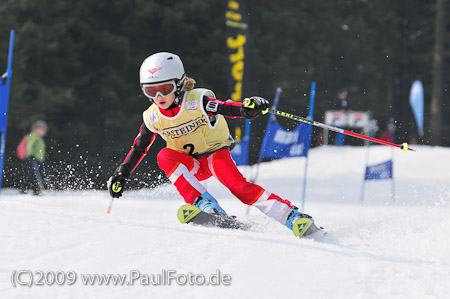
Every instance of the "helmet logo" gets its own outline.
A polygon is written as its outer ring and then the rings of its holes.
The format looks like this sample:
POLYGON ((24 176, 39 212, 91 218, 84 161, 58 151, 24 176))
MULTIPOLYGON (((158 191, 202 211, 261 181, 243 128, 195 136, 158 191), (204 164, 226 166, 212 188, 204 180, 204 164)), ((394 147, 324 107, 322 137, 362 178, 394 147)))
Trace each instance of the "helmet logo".
POLYGON ((148 69, 147 71, 151 73, 152 74, 153 74, 159 70, 163 68, 161 67, 156 67, 154 68, 148 69))

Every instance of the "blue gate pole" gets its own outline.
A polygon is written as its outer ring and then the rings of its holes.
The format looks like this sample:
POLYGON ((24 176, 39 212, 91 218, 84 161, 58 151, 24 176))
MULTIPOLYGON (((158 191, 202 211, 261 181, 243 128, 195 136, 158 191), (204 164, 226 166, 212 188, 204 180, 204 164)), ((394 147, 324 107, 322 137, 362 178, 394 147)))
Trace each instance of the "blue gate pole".
MULTIPOLYGON (((310 148, 310 143, 309 145, 308 151, 305 158, 304 178, 303 183, 302 197, 301 201, 302 205, 301 204, 301 209, 302 213, 304 211, 305 203, 306 192, 307 180, 308 159, 309 150, 310 148)), ((309 120, 313 120, 314 107, 316 90, 316 83, 312 81, 311 87, 310 98, 309 111, 308 118, 309 120)), ((311 144, 312 131, 312 127, 311 129, 311 133, 309 139, 309 144, 310 142, 311 144)))
POLYGON ((247 150, 245 164, 246 165, 248 166, 249 162, 248 163, 249 158, 250 144, 250 137, 251 125, 251 121, 250 119, 246 119, 245 126, 245 131, 244 142, 248 143, 247 144, 247 150))
MULTIPOLYGON (((257 162, 257 168, 256 173, 252 181, 255 183, 257 179, 259 172, 260 165, 262 160, 265 148, 267 144, 268 137, 267 136, 267 130, 270 126, 275 120, 275 116, 272 114, 270 114, 263 139, 257 162)), ((282 90, 281 88, 277 88, 276 93, 273 104, 272 105, 272 109, 276 109, 276 107, 277 107, 282 90)))
POLYGON ((3 169, 5 148, 6 136, 8 111, 9 97, 10 86, 12 71, 13 43, 14 45, 14 30, 11 30, 10 35, 9 49, 8 56, 8 61, 6 73, 0 79, 0 113, 1 144, 0 147, 0 192, 1 190, 3 174, 3 169), (3 84, 3 82, 6 78, 6 84, 3 84))

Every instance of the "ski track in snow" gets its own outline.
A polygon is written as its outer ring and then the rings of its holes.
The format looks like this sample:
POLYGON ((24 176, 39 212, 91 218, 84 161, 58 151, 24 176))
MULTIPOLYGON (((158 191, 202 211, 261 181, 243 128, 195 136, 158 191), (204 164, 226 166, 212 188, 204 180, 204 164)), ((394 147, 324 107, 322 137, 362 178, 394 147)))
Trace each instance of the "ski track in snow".
MULTIPOLYGON (((450 149, 416 145, 417 152, 404 154, 399 151, 394 153, 394 174, 397 196, 394 202, 389 197, 390 181, 367 182, 364 203, 359 202, 366 150, 361 147, 323 147, 310 150, 305 212, 314 216, 318 226, 323 226, 329 234, 308 239, 296 239, 288 229, 252 208, 247 215, 247 209, 214 179, 206 181, 207 189, 218 198, 223 208, 243 221, 253 223, 251 231, 228 230, 179 224, 175 212, 184 203, 173 186, 161 186, 155 189, 125 192, 123 197, 114 201, 111 214, 105 214, 110 199, 107 191, 80 191, 48 192, 43 196, 19 195, 16 190, 3 190, 0 199, 0 298, 274 298, 288 297, 323 298, 447 298, 450 287, 450 182, 450 149), (129 274, 132 269, 144 274, 159 274, 164 270, 175 270, 177 274, 201 274, 208 276, 219 271, 232 277, 230 286, 183 285, 143 286, 137 282, 132 286, 85 286, 80 279, 80 274, 129 274), (79 280, 72 286, 12 286, 11 274, 14 270, 49 271, 76 271, 79 280)), ((257 183, 300 206, 304 159, 293 158, 262 164, 257 183)), ((392 153, 384 147, 373 146, 369 158, 373 164, 388 159, 392 153)))

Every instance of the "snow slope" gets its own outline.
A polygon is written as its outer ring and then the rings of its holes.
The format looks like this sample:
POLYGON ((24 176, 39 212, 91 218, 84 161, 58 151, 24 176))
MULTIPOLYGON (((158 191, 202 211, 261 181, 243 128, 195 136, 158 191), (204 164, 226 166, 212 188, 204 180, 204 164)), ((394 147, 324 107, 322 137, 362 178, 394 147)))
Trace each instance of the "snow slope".
MULTIPOLYGON (((105 213, 110 200, 107 191, 66 192, 47 192, 45 196, 18 195, 16 190, 4 190, 0 199, 0 298, 284 298, 448 298, 450 288, 450 148, 416 146, 417 152, 400 153, 383 146, 372 146, 369 158, 370 163, 382 162, 394 154, 395 200, 390 199, 391 181, 368 182, 364 204, 360 202, 361 187, 366 151, 361 147, 320 147, 310 151, 305 211, 315 217, 316 223, 328 231, 328 236, 311 239, 294 238, 290 231, 253 209, 247 214, 247 208, 243 205, 213 179, 207 182, 207 187, 229 213, 237 215, 241 220, 255 223, 251 231, 237 231, 181 225, 176 218, 176 212, 182 201, 173 186, 164 186, 151 190, 128 192, 113 204, 112 214, 105 213), (201 274, 208 276, 217 272, 231 275, 230 285, 215 286, 209 285, 145 285, 99 286, 83 285, 81 274, 129 274, 133 269, 147 275, 160 274, 164 270, 174 270, 178 274, 201 274), (78 279, 72 286, 12 286, 11 277, 14 270, 47 271, 75 271, 78 279)), ((257 183, 300 206, 304 159, 292 158, 263 164, 257 183)), ((28 277, 26 273, 21 278, 26 281, 28 277)))

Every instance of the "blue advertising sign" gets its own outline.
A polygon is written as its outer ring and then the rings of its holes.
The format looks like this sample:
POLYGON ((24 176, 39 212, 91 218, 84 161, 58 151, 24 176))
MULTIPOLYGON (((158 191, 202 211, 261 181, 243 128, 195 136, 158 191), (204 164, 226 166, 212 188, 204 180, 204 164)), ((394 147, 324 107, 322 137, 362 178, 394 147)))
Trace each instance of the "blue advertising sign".
POLYGON ((312 130, 312 126, 308 124, 300 123, 294 130, 288 131, 277 122, 272 122, 266 130, 266 135, 267 141, 266 145, 262 150, 262 156, 266 158, 280 159, 286 157, 298 157, 307 156, 310 145, 310 141, 312 130))

